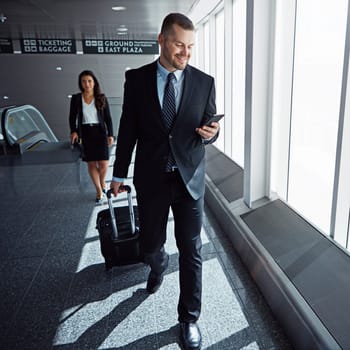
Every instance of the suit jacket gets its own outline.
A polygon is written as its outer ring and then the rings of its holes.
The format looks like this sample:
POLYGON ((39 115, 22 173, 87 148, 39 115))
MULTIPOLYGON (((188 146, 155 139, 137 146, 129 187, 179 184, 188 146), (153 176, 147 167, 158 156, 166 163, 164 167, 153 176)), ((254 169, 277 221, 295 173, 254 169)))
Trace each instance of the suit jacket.
MULTIPOLYGON (((73 95, 72 96, 71 100, 69 118, 70 132, 77 132, 81 139, 81 127, 83 118, 82 99, 82 93, 78 93, 73 95)), ((113 131, 112 120, 110 112, 109 105, 106 98, 106 104, 104 110, 97 110, 98 119, 102 128, 108 136, 113 136, 113 131)))
MULTIPOLYGON (((157 61, 139 68, 127 71, 124 89, 124 97, 122 113, 117 140, 116 155, 114 166, 113 177, 126 178, 134 147, 137 143, 133 178, 137 193, 151 194, 156 189, 157 183, 164 175, 165 167, 170 147, 172 151, 182 178, 189 192, 195 200, 204 195, 205 165, 205 146, 200 136, 196 133, 195 129, 201 126, 203 118, 216 113, 214 78, 189 65, 185 69, 182 95, 176 118, 169 135, 164 123, 157 91, 157 61)), ((215 141, 216 136, 210 143, 215 141)))

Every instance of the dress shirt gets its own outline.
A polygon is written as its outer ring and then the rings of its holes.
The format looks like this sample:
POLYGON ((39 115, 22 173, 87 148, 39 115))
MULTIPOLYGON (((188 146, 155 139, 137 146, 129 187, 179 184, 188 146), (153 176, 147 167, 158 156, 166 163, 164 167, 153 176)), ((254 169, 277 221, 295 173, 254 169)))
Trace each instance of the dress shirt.
MULTIPOLYGON (((163 104, 164 91, 167 80, 168 75, 170 72, 163 67, 158 60, 157 65, 158 66, 157 73, 157 84, 158 96, 161 107, 163 104)), ((176 78, 173 82, 175 93, 176 112, 178 110, 181 98, 183 87, 184 74, 183 70, 177 70, 173 72, 176 78)))

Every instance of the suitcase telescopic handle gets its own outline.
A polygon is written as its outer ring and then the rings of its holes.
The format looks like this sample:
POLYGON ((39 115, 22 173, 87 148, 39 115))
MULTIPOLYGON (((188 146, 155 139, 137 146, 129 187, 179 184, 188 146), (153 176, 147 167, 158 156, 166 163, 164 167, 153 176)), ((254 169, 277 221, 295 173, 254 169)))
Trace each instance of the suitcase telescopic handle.
MULTIPOLYGON (((131 187, 128 185, 122 185, 118 188, 121 188, 119 189, 128 193, 131 193, 131 187)), ((112 193, 113 193, 111 189, 109 189, 106 194, 107 196, 107 198, 111 198, 112 197, 112 193)))
MULTIPOLYGON (((124 186, 120 186, 120 189, 124 191, 122 192, 127 192, 127 196, 128 202, 129 211, 131 227, 131 231, 133 234, 136 232, 136 228, 135 217, 133 207, 131 192, 131 187, 127 185, 122 185, 124 186)), ((115 214, 112 201, 112 195, 113 191, 110 189, 106 192, 109 207, 113 232, 113 239, 117 241, 119 236, 117 227, 115 214)))

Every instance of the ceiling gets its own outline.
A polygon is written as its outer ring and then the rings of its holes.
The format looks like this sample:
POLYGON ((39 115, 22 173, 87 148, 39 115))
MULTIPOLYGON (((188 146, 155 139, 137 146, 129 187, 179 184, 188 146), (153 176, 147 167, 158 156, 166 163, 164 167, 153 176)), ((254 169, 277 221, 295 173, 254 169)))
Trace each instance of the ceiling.
POLYGON ((118 126, 126 69, 135 68, 153 61, 156 54, 91 54, 83 52, 83 39, 127 40, 156 41, 164 17, 170 12, 180 12, 188 15, 196 24, 193 10, 201 0, 0 0, 0 102, 0 106, 31 104, 42 113, 58 139, 66 139, 68 134, 67 121, 70 100, 68 96, 78 91, 77 80, 78 74, 85 69, 91 70, 97 75, 104 93, 108 96, 116 130, 118 126), (76 54, 29 54, 33 51, 23 51, 22 46, 23 39, 76 39, 76 54), (1 52, 8 42, 12 41, 13 53, 1 52), (113 11, 112 6, 125 6, 125 11, 113 11), (124 35, 118 34, 120 28, 127 28, 124 35))
POLYGON ((76 39, 155 39, 159 32, 161 23, 165 15, 171 12, 180 12, 187 14, 198 0, 0 0, 0 38, 10 38, 14 40, 25 38, 54 38, 61 39, 65 38, 76 39), (112 6, 123 6, 126 10, 118 11, 113 11, 112 6))

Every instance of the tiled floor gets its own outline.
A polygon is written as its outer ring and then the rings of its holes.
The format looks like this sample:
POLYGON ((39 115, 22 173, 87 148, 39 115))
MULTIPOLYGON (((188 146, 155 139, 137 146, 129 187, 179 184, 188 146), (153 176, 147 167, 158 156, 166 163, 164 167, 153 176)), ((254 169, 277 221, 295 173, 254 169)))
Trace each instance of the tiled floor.
MULTIPOLYGON (((97 212, 106 208, 106 204, 96 206, 94 202, 94 191, 87 174, 85 164, 53 164, 47 165, 0 167, 1 220, 0 224, 1 240, 0 254, 1 300, 0 312, 1 318, 1 349, 77 349, 182 349, 179 343, 176 307, 178 296, 178 264, 171 217, 169 223, 167 250, 171 256, 168 270, 160 290, 153 295, 148 295, 145 290, 148 268, 141 264, 123 267, 117 267, 105 272, 99 245, 98 233, 95 227, 97 212)), ((203 337, 203 349, 273 349, 277 350, 291 349, 286 338, 271 314, 263 298, 250 278, 232 246, 206 211, 203 233, 203 308, 199 323, 203 337)), ((118 198, 115 205, 127 205, 118 198)))

